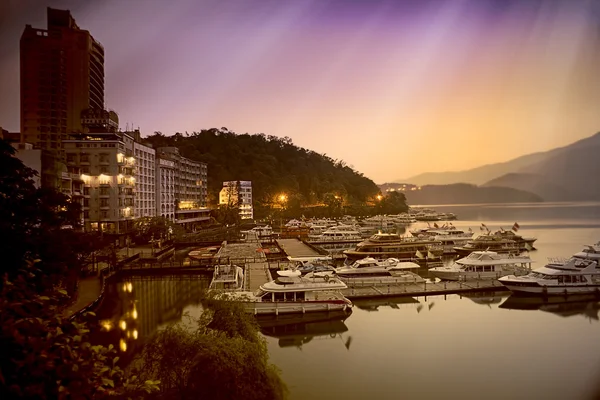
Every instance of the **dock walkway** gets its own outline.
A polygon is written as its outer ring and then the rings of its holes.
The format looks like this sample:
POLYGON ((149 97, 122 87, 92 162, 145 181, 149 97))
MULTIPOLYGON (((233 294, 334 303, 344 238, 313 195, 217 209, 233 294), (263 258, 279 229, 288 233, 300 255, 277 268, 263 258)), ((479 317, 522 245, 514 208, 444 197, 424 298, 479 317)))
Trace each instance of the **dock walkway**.
POLYGON ((341 292, 350 299, 357 298, 379 297, 386 296, 421 296, 451 294, 468 292, 487 291, 506 291, 507 289, 498 280, 489 280, 446 281, 433 283, 429 282, 385 285, 354 287, 350 287, 341 292))
POLYGON ((276 241, 279 247, 290 257, 317 257, 322 256, 319 252, 305 243, 297 239, 278 239, 276 241))

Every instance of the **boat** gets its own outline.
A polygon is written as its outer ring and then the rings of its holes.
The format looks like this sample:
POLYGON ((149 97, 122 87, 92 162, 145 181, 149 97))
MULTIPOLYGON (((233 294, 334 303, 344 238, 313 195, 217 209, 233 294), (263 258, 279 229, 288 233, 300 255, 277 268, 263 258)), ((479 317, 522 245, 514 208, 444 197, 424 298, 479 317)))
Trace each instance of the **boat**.
POLYGON ((244 273, 243 268, 233 265, 217 265, 214 270, 213 277, 209 286, 209 291, 239 291, 244 289, 244 273))
POLYGON ((465 238, 469 238, 469 239, 473 237, 473 233, 471 227, 467 230, 459 229, 454 226, 450 224, 445 224, 441 226, 434 224, 434 226, 429 225, 426 227, 420 228, 416 228, 409 231, 413 237, 432 237, 442 235, 453 235, 459 237, 465 238))
POLYGON ((294 269, 300 271, 301 275, 305 275, 312 272, 317 273, 329 274, 331 275, 335 272, 335 268, 328 264, 322 262, 314 261, 299 261, 294 269))
POLYGON ((439 241, 427 238, 404 237, 394 233, 377 233, 357 244, 355 248, 343 252, 349 260, 353 261, 367 257, 372 257, 376 259, 395 258, 402 260, 431 262, 439 261, 443 253, 443 250, 439 241))
POLYGON ((456 260, 452 265, 433 268, 429 269, 430 274, 438 278, 445 280, 489 279, 495 279, 509 274, 524 275, 530 271, 532 260, 527 256, 517 256, 509 254, 501 254, 491 251, 474 251, 466 257, 456 260))
POLYGON ((392 218, 386 215, 377 215, 372 217, 367 218, 362 221, 362 224, 370 227, 374 227, 387 228, 395 227, 396 221, 392 218))
POLYGON ((409 271, 412 269, 418 269, 419 265, 412 262, 401 262, 397 259, 391 258, 379 261, 371 257, 367 257, 355 261, 350 265, 346 265, 335 269, 335 274, 348 285, 351 286, 358 281, 361 283, 369 283, 373 285, 409 282, 421 283, 425 280, 415 273, 409 271))
POLYGON ((257 226, 249 230, 239 232, 243 235, 243 241, 258 241, 272 238, 274 233, 272 227, 269 225, 265 225, 261 226, 257 226))
POLYGON ((491 234, 482 234, 469 241, 463 246, 457 246, 453 248, 459 256, 466 256, 475 251, 484 250, 493 251, 500 254, 512 254, 517 255, 521 253, 521 247, 513 240, 504 238, 491 234))
POLYGON ((585 248, 579 252, 576 253, 572 256, 575 257, 585 259, 591 259, 596 261, 600 261, 600 241, 595 244, 591 245, 585 245, 585 248))
POLYGON ((324 311, 346 310, 352 306, 352 302, 342 295, 340 291, 347 288, 346 284, 338 278, 323 274, 310 273, 303 277, 299 271, 284 270, 286 271, 277 271, 278 277, 274 280, 261 285, 256 292, 241 291, 229 293, 225 296, 220 297, 220 299, 240 302, 246 311, 256 315, 265 314, 273 314, 300 313, 324 311))
POLYGON ((509 240, 513 240, 519 247, 521 251, 526 251, 535 250, 534 243, 538 238, 532 237, 524 237, 511 230, 501 229, 492 234, 498 237, 509 240))
POLYGON ((598 261, 573 257, 567 260, 553 259, 543 267, 535 270, 524 276, 520 276, 510 275, 499 278, 499 281, 506 287, 515 293, 550 295, 562 295, 577 294, 600 293, 600 270, 598 267, 598 261))
POLYGON ((352 226, 346 225, 339 225, 328 228, 319 236, 312 240, 318 242, 333 242, 354 241, 358 241, 362 240, 362 234, 356 229, 352 226))

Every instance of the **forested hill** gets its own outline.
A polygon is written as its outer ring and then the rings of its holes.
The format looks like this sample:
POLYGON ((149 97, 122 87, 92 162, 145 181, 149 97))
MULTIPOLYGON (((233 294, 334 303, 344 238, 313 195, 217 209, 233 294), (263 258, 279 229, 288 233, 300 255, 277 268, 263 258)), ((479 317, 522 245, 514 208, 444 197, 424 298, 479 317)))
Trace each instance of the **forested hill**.
POLYGON ((254 202, 265 205, 275 203, 279 194, 286 194, 288 203, 297 202, 303 205, 322 204, 328 198, 339 196, 347 205, 365 202, 368 198, 376 195, 380 191, 375 183, 344 163, 313 151, 295 146, 289 137, 282 138, 260 134, 236 134, 224 128, 219 129, 215 128, 189 134, 177 133, 171 137, 157 132, 145 139, 154 147, 175 146, 179 148, 182 156, 208 164, 208 181, 209 203, 213 205, 218 203, 218 194, 222 187, 222 181, 252 180, 254 202))

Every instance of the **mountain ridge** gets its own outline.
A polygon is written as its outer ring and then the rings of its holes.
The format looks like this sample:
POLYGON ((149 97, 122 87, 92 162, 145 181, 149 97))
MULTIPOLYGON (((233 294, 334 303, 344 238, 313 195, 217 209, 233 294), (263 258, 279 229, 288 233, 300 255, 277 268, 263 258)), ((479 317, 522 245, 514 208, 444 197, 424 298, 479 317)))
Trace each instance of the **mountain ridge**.
POLYGON ((591 136, 579 140, 567 145, 559 147, 554 149, 527 154, 507 161, 489 164, 470 169, 458 171, 429 172, 416 175, 410 178, 397 180, 394 182, 399 182, 420 185, 430 184, 431 185, 439 185, 459 183, 469 183, 479 185, 484 184, 505 174, 518 172, 546 159, 559 154, 565 151, 575 150, 590 144, 596 145, 600 145, 600 131, 591 136))

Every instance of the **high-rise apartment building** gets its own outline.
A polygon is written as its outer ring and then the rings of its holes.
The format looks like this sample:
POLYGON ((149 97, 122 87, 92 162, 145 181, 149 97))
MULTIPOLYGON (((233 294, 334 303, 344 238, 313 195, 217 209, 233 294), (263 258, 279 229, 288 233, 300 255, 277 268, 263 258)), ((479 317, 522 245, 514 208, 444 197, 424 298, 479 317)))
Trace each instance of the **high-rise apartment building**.
POLYGON ((27 24, 20 41, 21 141, 31 143, 36 148, 60 151, 62 147, 62 141, 68 139, 70 133, 83 133, 82 113, 87 110, 104 110, 104 48, 88 31, 80 29, 68 10, 60 10, 47 8, 47 29, 34 28, 27 24))
POLYGON ((219 194, 219 204, 237 207, 239 208, 239 214, 242 219, 253 219, 252 181, 227 181, 223 183, 223 187, 219 194))

